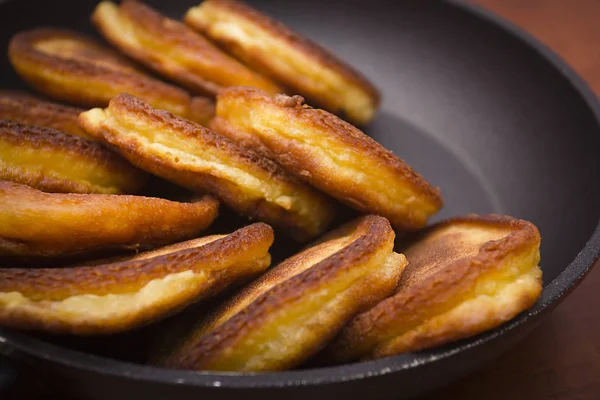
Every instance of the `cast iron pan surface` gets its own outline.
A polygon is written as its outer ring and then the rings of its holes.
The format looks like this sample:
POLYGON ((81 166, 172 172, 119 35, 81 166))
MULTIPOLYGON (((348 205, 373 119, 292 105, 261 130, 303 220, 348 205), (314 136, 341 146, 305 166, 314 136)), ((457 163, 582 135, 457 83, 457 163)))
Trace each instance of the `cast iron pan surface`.
MULTIPOLYGON (((195 398, 237 399, 241 396, 260 396, 264 399, 409 398, 453 380, 490 360, 524 336, 582 279, 600 253, 600 195, 598 150, 600 146, 600 109, 594 95, 563 61, 522 32, 473 6, 453 3, 346 0, 342 1, 305 0, 301 1, 267 0, 250 3, 331 49, 367 75, 382 90, 384 98, 381 110, 366 132, 401 157, 443 191, 445 207, 435 220, 468 213, 503 213, 533 221, 542 233, 542 260, 545 288, 540 301, 531 309, 500 328, 474 338, 427 351, 349 365, 266 374, 247 374, 171 371, 119 361, 66 348, 25 334, 0 328, 0 348, 3 354, 19 359, 69 393, 96 399, 128 399, 143 395, 146 399, 195 398)), ((62 26, 94 34, 88 19, 96 1, 48 1, 18 0, 0 4, 0 40, 3 57, 0 67, 0 88, 25 88, 8 63, 6 49, 10 36, 23 29, 44 25, 62 26)), ((166 14, 178 18, 197 1, 150 2, 166 14)))

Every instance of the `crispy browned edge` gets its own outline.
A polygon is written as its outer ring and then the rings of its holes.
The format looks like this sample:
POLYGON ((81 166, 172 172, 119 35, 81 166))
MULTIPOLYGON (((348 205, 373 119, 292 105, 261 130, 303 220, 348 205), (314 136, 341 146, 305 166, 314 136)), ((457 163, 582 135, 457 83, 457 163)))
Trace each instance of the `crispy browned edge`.
MULTIPOLYGON (((104 46, 87 36, 64 28, 39 27, 31 30, 20 32, 13 36, 9 45, 9 58, 18 57, 26 58, 44 68, 50 67, 59 71, 89 79, 100 79, 118 84, 134 85, 145 91, 152 91, 166 96, 189 100, 189 96, 184 90, 177 87, 157 80, 140 72, 135 73, 108 69, 102 66, 76 60, 53 57, 35 49, 33 45, 39 41, 51 40, 51 38, 66 38, 82 42, 103 50, 112 58, 117 58, 125 65, 137 70, 137 67, 121 55, 113 50, 104 46)), ((106 106, 105 102, 95 102, 79 99, 82 103, 84 100, 87 106, 106 106)))
MULTIPOLYGON (((365 76, 337 57, 325 48, 295 32, 284 24, 264 14, 242 2, 234 0, 205 0, 226 10, 250 21, 258 25, 265 30, 278 39, 286 41, 290 47, 292 47, 309 57, 335 71, 364 90, 374 101, 376 109, 381 97, 378 90, 365 76)), ((196 24, 191 23, 186 19, 187 22, 196 27, 196 24)))
MULTIPOLYGON (((145 184, 147 176, 144 172, 134 167, 119 155, 107 149, 102 144, 50 128, 22 124, 18 122, 7 120, 0 120, 0 141, 8 141, 15 145, 30 148, 42 148, 46 146, 54 149, 60 153, 73 153, 89 162, 94 162, 105 167, 115 174, 126 175, 131 191, 135 192, 145 184)), ((66 178, 51 177, 46 176, 44 186, 48 190, 53 189, 62 192, 89 193, 89 185, 66 178)))
MULTIPOLYGON (((194 369, 198 362, 205 362, 214 357, 218 357, 220 352, 229 348, 244 337, 247 332, 260 325, 266 320, 271 312, 295 301, 313 289, 332 279, 357 264, 370 257, 388 240, 395 235, 388 220, 381 216, 368 215, 357 219, 355 232, 363 232, 359 237, 347 246, 328 257, 318 262, 303 272, 277 284, 223 324, 199 338, 187 343, 164 361, 164 365, 172 368, 185 369, 194 369)), ((277 268, 284 266, 286 261, 283 261, 277 268)), ((229 305, 225 303, 224 308, 229 305)))
POLYGON ((243 146, 263 154, 269 158, 270 149, 261 142, 257 137, 250 133, 237 129, 230 124, 227 119, 217 116, 216 116, 210 120, 208 127, 209 129, 222 135, 243 146))
POLYGON ((18 122, 29 123, 36 118, 36 125, 46 127, 62 130, 68 133, 81 136, 86 134, 77 124, 77 117, 85 109, 64 105, 59 103, 43 100, 25 92, 17 90, 12 90, 0 89, 0 118, 18 121, 18 122))
POLYGON ((256 245, 261 246, 263 242, 268 242, 270 247, 274 239, 273 230, 269 225, 262 223, 256 223, 236 230, 224 237, 198 247, 193 247, 145 259, 132 261, 128 260, 105 264, 90 266, 80 266, 69 268, 0 268, 0 292, 15 291, 28 295, 43 292, 46 298, 50 297, 59 296, 64 298, 89 293, 100 295, 111 293, 129 292, 129 285, 143 286, 152 280, 162 278, 168 275, 188 270, 191 263, 208 259, 215 263, 241 252, 245 251, 256 245), (108 281, 102 281, 102 277, 108 277, 108 281), (119 291, 119 286, 128 289, 119 291))
POLYGON ((309 125, 324 129, 329 135, 333 136, 349 147, 360 150, 370 157, 377 159, 380 163, 392 169, 403 177, 413 188, 429 198, 440 209, 443 205, 440 189, 433 186, 401 159, 370 137, 351 124, 328 112, 320 109, 316 109, 304 104, 304 100, 300 95, 288 96, 283 94, 272 96, 259 89, 247 87, 229 87, 219 94, 218 99, 227 96, 240 97, 250 101, 259 101, 286 109, 290 119, 297 119, 309 125))
POLYGON ((427 304, 440 303, 448 300, 458 291, 471 287, 476 279, 498 268, 501 261, 508 253, 525 250, 529 247, 539 245, 540 239, 539 231, 533 223, 507 216, 494 214, 482 215, 470 214, 463 217, 452 218, 433 225, 418 234, 408 245, 438 230, 457 224, 472 224, 482 226, 496 226, 510 229, 511 233, 499 240, 486 242, 481 246, 479 252, 475 256, 462 258, 451 263, 444 269, 426 278, 422 281, 407 287, 402 287, 402 276, 399 283, 397 293, 380 302, 370 310, 356 316, 342 332, 334 344, 350 343, 358 339, 372 329, 376 329, 381 319, 386 319, 385 324, 392 323, 398 314, 409 315, 413 318, 420 315, 428 310, 427 304))

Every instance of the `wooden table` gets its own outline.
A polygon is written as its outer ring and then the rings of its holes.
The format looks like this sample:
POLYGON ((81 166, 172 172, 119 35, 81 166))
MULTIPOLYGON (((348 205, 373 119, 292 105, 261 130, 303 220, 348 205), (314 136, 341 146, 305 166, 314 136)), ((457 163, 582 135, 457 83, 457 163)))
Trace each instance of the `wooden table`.
MULTIPOLYGON (((524 340, 485 368, 462 380, 436 391, 422 400, 444 399, 529 400, 585 400, 600 399, 600 266, 597 267, 575 291, 524 340)), ((600 0, 472 0, 478 4, 488 8, 531 33, 567 60, 587 81, 600 97, 600 0)))

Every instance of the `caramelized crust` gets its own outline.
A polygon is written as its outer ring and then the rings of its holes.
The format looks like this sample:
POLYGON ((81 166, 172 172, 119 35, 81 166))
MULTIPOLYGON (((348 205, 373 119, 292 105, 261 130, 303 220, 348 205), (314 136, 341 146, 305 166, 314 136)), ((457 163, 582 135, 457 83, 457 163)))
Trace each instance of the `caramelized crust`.
POLYGON ((0 120, 0 179, 24 184, 46 192, 81 193, 97 193, 112 194, 137 192, 146 182, 146 174, 134 167, 121 157, 98 143, 52 129, 25 125, 15 122, 0 120))
POLYGON ((207 196, 193 203, 181 203, 155 198, 125 195, 81 194, 47 194, 24 185, 0 180, 0 260, 17 260, 61 256, 81 253, 110 248, 149 248, 193 237, 209 226, 218 214, 218 201, 207 196))
POLYGON ((91 138, 78 126, 77 119, 78 114, 85 110, 78 108, 72 107, 53 102, 45 101, 21 91, 5 90, 0 90, 0 119, 10 120, 20 122, 24 124, 51 128, 88 139, 91 138))
POLYGON ((259 223, 240 229, 229 235, 210 236, 185 242, 139 255, 128 260, 114 263, 70 268, 44 268, 38 269, 0 268, 0 325, 22 329, 39 330, 53 333, 84 334, 108 334, 132 329, 179 310, 189 304, 215 294, 232 284, 247 280, 265 270, 271 264, 268 250, 274 239, 272 229, 267 225, 259 223))
POLYGON ((215 95, 224 87, 240 85, 257 87, 272 93, 280 93, 279 87, 266 78, 252 71, 224 53, 206 39, 183 24, 162 15, 144 3, 132 0, 125 0, 119 5, 106 1, 99 3, 92 17, 92 21, 103 36, 122 51, 144 65, 197 93, 215 95))
POLYGON ((286 260, 249 285, 202 324, 164 361, 164 365, 174 368, 185 369, 239 371, 272 371, 292 368, 307 359, 329 341, 353 315, 369 307, 393 292, 406 261, 404 256, 393 252, 394 233, 385 217, 367 216, 341 228, 328 235, 317 244, 286 260))
POLYGON ((410 263, 403 273, 395 295, 386 299, 368 311, 356 316, 322 355, 322 359, 338 362, 383 357, 405 352, 416 351, 475 335, 498 326, 512 318, 535 303, 542 291, 542 272, 538 266, 540 238, 537 228, 529 222, 505 216, 493 215, 484 216, 470 215, 466 217, 451 219, 431 227, 404 246, 400 246, 410 263))
POLYGON ((303 97, 279 95, 272 97, 257 89, 237 87, 227 89, 218 96, 217 107, 217 130, 221 119, 226 121, 226 128, 218 131, 246 146, 264 151, 286 169, 315 187, 362 212, 378 214, 387 217, 396 229, 408 231, 424 227, 428 218, 442 208, 442 200, 439 189, 435 188, 394 154, 353 126, 325 111, 311 108, 303 104, 303 97))
POLYGON ((185 17, 185 22, 193 28, 204 34, 252 68, 269 76, 287 88, 292 92, 304 96, 310 103, 346 117, 352 122, 358 124, 366 124, 373 118, 380 101, 379 92, 363 75, 322 47, 295 32, 281 23, 239 1, 231 0, 205 0, 198 6, 190 8, 185 17))
POLYGON ((184 90, 157 80, 142 72, 126 59, 88 37, 69 30, 54 28, 38 28, 16 34, 9 43, 9 58, 13 66, 22 78, 38 91, 56 99, 84 107, 106 106, 111 98, 122 92, 130 93, 144 99, 156 107, 168 110, 200 123, 207 123, 214 113, 214 105, 210 99, 198 97, 192 97, 184 90))
POLYGON ((333 207, 329 199, 299 181, 263 155, 240 146, 226 138, 198 125, 161 110, 154 109, 131 95, 122 94, 114 98, 106 109, 93 109, 80 115, 80 123, 89 133, 102 139, 116 148, 135 165, 154 174, 174 182, 191 190, 215 194, 226 204, 239 213, 250 218, 262 220, 290 230, 293 236, 301 240, 316 236, 324 230, 333 217, 333 207))

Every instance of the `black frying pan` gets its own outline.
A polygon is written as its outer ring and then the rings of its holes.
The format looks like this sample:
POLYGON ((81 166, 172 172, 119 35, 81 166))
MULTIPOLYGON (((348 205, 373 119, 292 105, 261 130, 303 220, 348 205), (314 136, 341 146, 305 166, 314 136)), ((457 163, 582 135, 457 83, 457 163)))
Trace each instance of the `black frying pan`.
MULTIPOLYGON (((546 288, 535 307, 498 329, 464 341, 428 351, 337 367, 264 374, 244 374, 172 371, 128 363, 74 351, 17 332, 0 329, 0 350, 48 376, 60 387, 89 398, 130 399, 141 395, 148 399, 183 398, 203 398, 238 399, 242 396, 260 396, 264 399, 386 398, 408 398, 450 381, 487 362, 524 336, 581 281, 600 253, 600 195, 598 151, 600 147, 600 106, 591 91, 562 60, 524 33, 477 8, 463 3, 375 1, 274 0, 250 2, 328 47, 360 69, 383 90, 384 100, 380 113, 366 132, 409 162, 430 181, 443 189, 446 206, 436 219, 468 213, 501 212, 535 222, 542 233, 542 266, 546 288)), ((59 25, 92 32, 88 19, 95 1, 17 0, 0 5, 0 39, 3 55, 10 36, 19 30, 40 25, 59 25)), ((0 69, 0 86, 17 88, 23 86, 4 56, 0 69)), ((196 1, 155 2, 154 6, 177 18, 196 1)))

